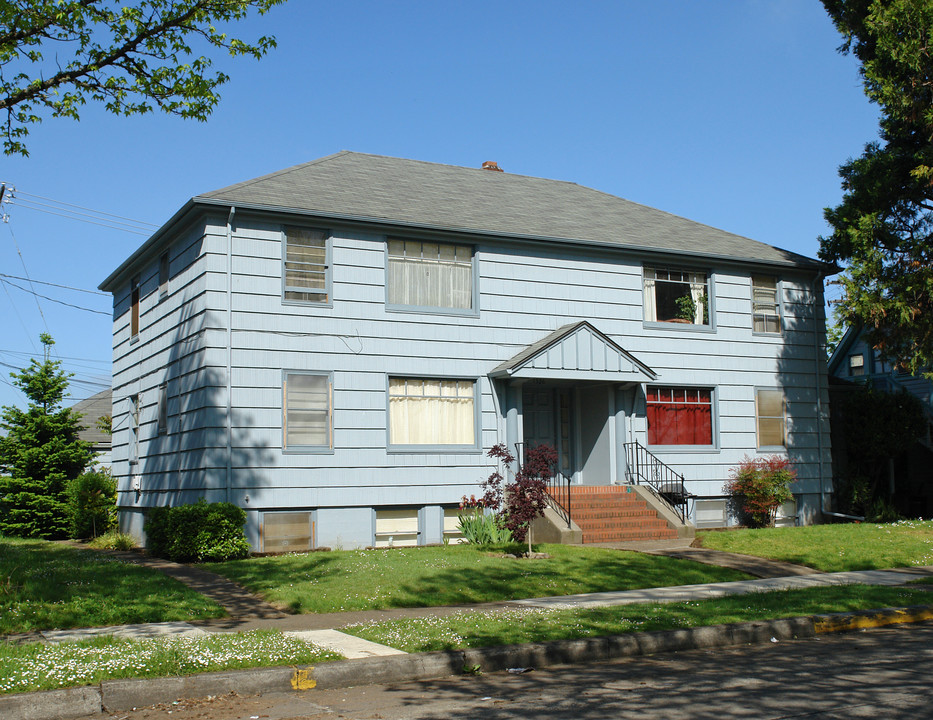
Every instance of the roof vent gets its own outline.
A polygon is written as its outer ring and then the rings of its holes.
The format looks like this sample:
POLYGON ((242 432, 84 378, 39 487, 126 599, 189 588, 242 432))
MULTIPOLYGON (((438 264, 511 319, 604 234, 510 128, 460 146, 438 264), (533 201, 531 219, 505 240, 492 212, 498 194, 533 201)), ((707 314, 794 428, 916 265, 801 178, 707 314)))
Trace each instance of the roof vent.
POLYGON ((496 161, 485 161, 482 165, 482 169, 487 170, 499 172, 504 172, 498 165, 496 161))

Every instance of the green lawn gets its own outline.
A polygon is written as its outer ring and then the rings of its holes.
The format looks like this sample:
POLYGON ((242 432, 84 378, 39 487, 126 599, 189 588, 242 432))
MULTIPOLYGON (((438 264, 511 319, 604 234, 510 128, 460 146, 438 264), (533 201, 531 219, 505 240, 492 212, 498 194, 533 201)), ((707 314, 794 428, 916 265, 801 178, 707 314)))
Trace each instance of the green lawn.
POLYGON ((642 631, 674 629, 847 611, 929 604, 932 598, 927 590, 856 585, 848 585, 770 592, 672 604, 645 604, 574 610, 513 609, 490 611, 465 611, 438 618, 421 618, 356 624, 341 628, 343 632, 410 652, 442 650, 613 635, 642 631))
POLYGON ((252 631, 232 634, 225 633, 198 637, 173 636, 140 640, 118 639, 108 636, 80 642, 71 642, 45 645, 36 643, 20 645, 0 642, 0 694, 43 690, 92 684, 108 679, 165 677, 243 668, 309 664, 343 659, 340 655, 275 631, 252 631))
POLYGON ((834 524, 800 527, 748 530, 712 531, 697 533, 703 547, 763 557, 805 565, 827 572, 933 565, 933 521, 907 520, 889 524, 868 523, 854 524, 834 524))
POLYGON ((534 560, 500 558, 469 544, 432 547, 304 553, 203 565, 207 569, 226 576, 277 605, 302 614, 402 607, 439 606, 569 594, 748 579, 744 573, 687 561, 630 552, 578 546, 542 545, 537 549, 552 554, 552 559, 534 560))
POLYGON ((100 553, 44 541, 0 538, 0 635, 38 630, 152 622, 189 620, 224 616, 224 611, 219 605, 161 573, 114 559, 100 553))

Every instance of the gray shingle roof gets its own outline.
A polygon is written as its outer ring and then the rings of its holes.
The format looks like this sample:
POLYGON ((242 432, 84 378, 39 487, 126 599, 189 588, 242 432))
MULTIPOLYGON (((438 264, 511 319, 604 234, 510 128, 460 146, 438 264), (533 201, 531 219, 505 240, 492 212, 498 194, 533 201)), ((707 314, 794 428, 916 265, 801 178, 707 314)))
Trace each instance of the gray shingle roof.
POLYGON ((519 175, 344 151, 195 197, 194 202, 235 204, 239 206, 293 211, 306 214, 469 233, 603 245, 791 265, 828 268, 815 260, 573 183, 519 175))
POLYGON ((90 442, 95 449, 110 449, 112 440, 111 436, 97 428, 97 421, 103 416, 110 416, 112 412, 112 389, 106 389, 86 399, 79 401, 73 406, 73 410, 83 415, 80 424, 86 428, 79 432, 80 439, 90 442))

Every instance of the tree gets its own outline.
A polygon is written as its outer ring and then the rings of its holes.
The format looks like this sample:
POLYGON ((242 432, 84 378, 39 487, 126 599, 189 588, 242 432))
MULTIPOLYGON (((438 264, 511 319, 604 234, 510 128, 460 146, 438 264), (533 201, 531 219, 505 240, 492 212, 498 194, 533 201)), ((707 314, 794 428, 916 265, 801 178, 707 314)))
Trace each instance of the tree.
POLYGON ((845 193, 841 205, 824 211, 833 233, 821 239, 820 258, 846 265, 841 281, 845 293, 839 306, 847 325, 863 325, 871 342, 883 355, 916 373, 930 370, 933 365, 933 0, 823 0, 824 6, 845 40, 839 51, 854 54, 860 62, 866 95, 881 108, 880 141, 867 144, 862 155, 839 167, 845 193))
POLYGON ((29 367, 11 375, 15 385, 21 389, 30 401, 27 411, 5 405, 0 414, 0 426, 7 434, 0 439, 0 513, 0 533, 25 537, 58 538, 67 536, 70 526, 67 487, 70 481, 78 477, 93 458, 90 444, 78 438, 80 416, 71 409, 61 407, 70 375, 62 371, 60 362, 50 360, 49 353, 54 342, 48 334, 39 336, 44 346, 44 358, 42 362, 33 359, 29 367))
POLYGON ((168 114, 205 121, 219 100, 218 87, 230 78, 222 72, 211 72, 212 62, 200 50, 223 49, 232 56, 249 55, 259 59, 275 46, 275 38, 262 36, 252 44, 229 36, 216 25, 244 19, 253 8, 261 14, 285 0, 137 0, 128 3, 115 0, 0 0, 0 110, 5 110, 4 153, 28 155, 25 141, 31 126, 42 121, 42 114, 79 119, 79 110, 88 100, 103 103, 108 111, 121 116, 150 112, 156 106, 168 114))
MULTIPOLYGON (((526 449, 524 463, 520 464, 511 484, 503 488, 504 478, 496 469, 483 484, 485 491, 482 502, 485 507, 497 509, 505 527, 509 529, 515 541, 521 542, 527 539, 529 557, 532 552, 532 524, 535 518, 543 515, 548 502, 547 485, 557 461, 557 452, 547 444, 526 449)), ((505 445, 500 443, 492 447, 487 453, 488 457, 499 459, 507 466, 515 462, 515 457, 510 453, 505 445)))

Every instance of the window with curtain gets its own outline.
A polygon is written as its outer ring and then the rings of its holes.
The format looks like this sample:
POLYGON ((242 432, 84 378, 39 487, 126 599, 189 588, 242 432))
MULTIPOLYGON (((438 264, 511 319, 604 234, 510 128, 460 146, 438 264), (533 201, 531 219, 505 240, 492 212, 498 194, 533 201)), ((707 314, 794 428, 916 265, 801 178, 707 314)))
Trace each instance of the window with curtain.
POLYGON ((775 277, 763 276, 752 276, 752 295, 753 331, 757 333, 768 333, 781 334, 781 327, 780 302, 778 292, 778 282, 775 277))
POLYGON ((388 243, 388 301, 389 305, 469 310, 473 308, 473 249, 463 245, 392 239, 388 243))
POLYGON ((756 407, 758 448, 771 448, 786 447, 786 429, 785 400, 783 391, 775 389, 757 389, 756 394, 756 407))
POLYGON ((298 227, 285 227, 284 296, 285 300, 313 303, 329 303, 329 268, 327 262, 327 248, 329 232, 324 230, 298 227))
POLYGON ((712 390, 707 388, 648 387, 647 395, 648 445, 713 445, 712 390))
POLYGON ((135 276, 131 281, 131 309, 130 324, 131 338, 138 337, 140 326, 140 276, 135 276))
POLYGON ((283 419, 284 427, 284 448, 289 449, 327 449, 332 447, 332 397, 330 377, 326 374, 300 373, 286 373, 284 383, 283 419))
POLYGON ((420 378, 390 377, 389 382, 389 441, 391 445, 446 445, 475 446, 476 438, 474 403, 474 381, 420 378))
POLYGON ((644 319, 648 322, 663 322, 702 325, 709 325, 709 305, 708 276, 704 273, 698 272, 647 267, 644 271, 644 319))

